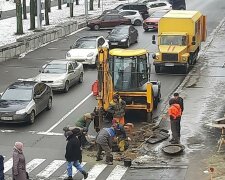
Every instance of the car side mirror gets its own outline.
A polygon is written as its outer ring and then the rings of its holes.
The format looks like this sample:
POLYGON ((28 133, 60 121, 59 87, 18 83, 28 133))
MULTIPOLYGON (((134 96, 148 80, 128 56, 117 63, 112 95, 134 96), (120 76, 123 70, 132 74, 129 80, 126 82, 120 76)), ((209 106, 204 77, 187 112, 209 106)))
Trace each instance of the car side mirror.
POLYGON ((43 71, 43 69, 39 69, 39 72, 42 73, 43 71))
POLYGON ((71 74, 69 73, 74 73, 74 70, 69 70, 68 73, 71 74))

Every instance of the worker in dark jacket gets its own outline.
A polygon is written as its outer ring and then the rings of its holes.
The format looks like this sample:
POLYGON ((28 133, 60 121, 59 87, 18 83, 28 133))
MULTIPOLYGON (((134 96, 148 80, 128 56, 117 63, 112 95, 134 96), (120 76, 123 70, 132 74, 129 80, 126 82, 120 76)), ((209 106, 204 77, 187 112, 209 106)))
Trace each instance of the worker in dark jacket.
POLYGON ((87 113, 83 115, 75 124, 75 126, 83 129, 83 132, 80 137, 81 144, 83 148, 91 147, 89 146, 92 144, 88 143, 88 142, 86 138, 86 135, 88 131, 90 124, 93 120, 95 116, 95 113, 87 113))
POLYGON ((180 142, 180 122, 181 118, 182 110, 179 104, 177 104, 175 99, 171 99, 169 103, 170 105, 169 109, 168 110, 168 114, 170 117, 171 128, 172 134, 171 144, 179 144, 180 142))
POLYGON ((115 119, 119 124, 124 125, 125 123, 125 118, 124 120, 125 112, 126 102, 120 98, 118 94, 116 94, 113 96, 113 100, 110 103, 108 110, 108 112, 112 114, 113 115, 113 119, 115 119))
POLYGON ((79 139, 74 135, 72 131, 67 131, 65 134, 67 138, 66 152, 65 156, 67 163, 67 170, 68 178, 67 176, 66 180, 71 180, 73 179, 72 174, 72 166, 75 166, 77 170, 81 172, 83 175, 85 180, 88 176, 88 173, 84 170, 80 163, 80 159, 82 158, 82 151, 81 151, 79 139))
POLYGON ((104 128, 99 131, 96 137, 97 151, 97 157, 96 161, 98 161, 102 160, 101 154, 103 150, 105 151, 106 155, 106 161, 105 159, 106 164, 111 165, 113 164, 113 157, 111 153, 112 149, 112 145, 114 138, 116 134, 114 126, 109 128, 104 128))
POLYGON ((182 112, 182 114, 184 109, 183 98, 179 96, 179 93, 174 93, 174 97, 173 98, 176 102, 176 104, 179 104, 181 108, 182 112))
POLYGON ((4 180, 4 158, 1 154, 0 157, 0 180, 4 180))

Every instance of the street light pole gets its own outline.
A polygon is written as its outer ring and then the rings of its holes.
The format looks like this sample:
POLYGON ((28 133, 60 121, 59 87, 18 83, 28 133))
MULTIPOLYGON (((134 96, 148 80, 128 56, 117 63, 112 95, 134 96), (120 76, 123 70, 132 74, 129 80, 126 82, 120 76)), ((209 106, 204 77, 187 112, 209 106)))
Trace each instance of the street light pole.
POLYGON ((85 0, 85 17, 87 23, 88 17, 88 0, 85 0))
POLYGON ((102 1, 102 14, 103 12, 103 0, 102 1))

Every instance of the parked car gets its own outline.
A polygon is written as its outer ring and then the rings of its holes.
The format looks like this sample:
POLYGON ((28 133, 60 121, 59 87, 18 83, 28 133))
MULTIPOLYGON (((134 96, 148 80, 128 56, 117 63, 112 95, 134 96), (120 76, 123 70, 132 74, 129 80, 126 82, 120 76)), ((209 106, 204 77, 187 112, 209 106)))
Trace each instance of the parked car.
POLYGON ((133 25, 122 25, 115 27, 109 34, 107 38, 109 42, 110 47, 115 46, 129 47, 131 44, 139 42, 138 41, 138 32, 134 27, 133 25))
POLYGON ((120 11, 123 10, 138 10, 142 16, 143 19, 147 19, 145 18, 149 17, 148 10, 148 8, 146 4, 140 3, 124 3, 126 4, 122 4, 118 6, 115 8, 113 8, 120 11))
POLYGON ((101 28, 108 28, 117 26, 123 24, 131 24, 131 20, 122 16, 118 14, 105 14, 96 19, 90 20, 87 25, 90 29, 95 30, 99 30, 101 28))
POLYGON ((172 9, 172 5, 166 1, 155 1, 157 2, 153 2, 147 3, 148 8, 148 12, 150 16, 153 12, 161 10, 170 10, 172 9))
POLYGON ((160 10, 162 11, 157 11, 151 14, 151 16, 143 21, 143 28, 145 31, 152 30, 158 30, 158 23, 161 17, 165 15, 168 11, 169 13, 169 10, 160 10))
POLYGON ((109 10, 104 10, 102 14, 101 15, 101 16, 107 14, 118 14, 119 12, 119 10, 115 9, 107 9, 109 10))
POLYGON ((142 15, 138 12, 140 11, 134 10, 123 10, 119 12, 120 16, 121 14, 122 16, 127 18, 130 19, 132 24, 138 26, 142 25, 143 20, 142 15))
POLYGON ((91 65, 96 66, 98 53, 98 47, 100 46, 105 47, 109 47, 108 43, 104 37, 102 36, 87 36, 77 39, 76 41, 70 48, 70 49, 66 54, 66 59, 71 60, 77 60, 75 61, 80 62, 83 64, 91 65))
POLYGON ((144 3, 145 4, 150 2, 161 1, 159 0, 139 0, 135 2, 140 3, 144 3))
POLYGON ((53 97, 52 90, 49 86, 41 82, 30 81, 22 80, 23 81, 18 81, 13 83, 7 87, 7 88, 0 97, 0 122, 5 123, 17 123, 28 122, 31 124, 33 124, 35 120, 35 116, 36 116, 41 112, 46 109, 49 110, 52 108, 52 101, 53 97))
POLYGON ((40 71, 40 74, 35 77, 34 80, 45 83, 50 86, 53 89, 51 90, 68 92, 70 87, 76 83, 78 82, 81 83, 83 82, 83 74, 84 76, 83 64, 75 61, 63 60, 54 60, 49 63, 44 65, 40 71))

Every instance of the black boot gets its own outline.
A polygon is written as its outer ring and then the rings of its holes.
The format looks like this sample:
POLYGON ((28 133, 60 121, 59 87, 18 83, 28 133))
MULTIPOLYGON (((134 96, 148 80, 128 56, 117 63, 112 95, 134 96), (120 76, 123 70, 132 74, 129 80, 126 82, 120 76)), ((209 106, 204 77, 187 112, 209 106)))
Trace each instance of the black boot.
POLYGON ((104 159, 100 156, 96 158, 96 161, 100 161, 104 159))
POLYGON ((88 173, 86 171, 82 171, 82 173, 84 177, 85 180, 88 176, 88 173))
POLYGON ((73 180, 72 176, 68 176, 68 177, 63 180, 73 180))

